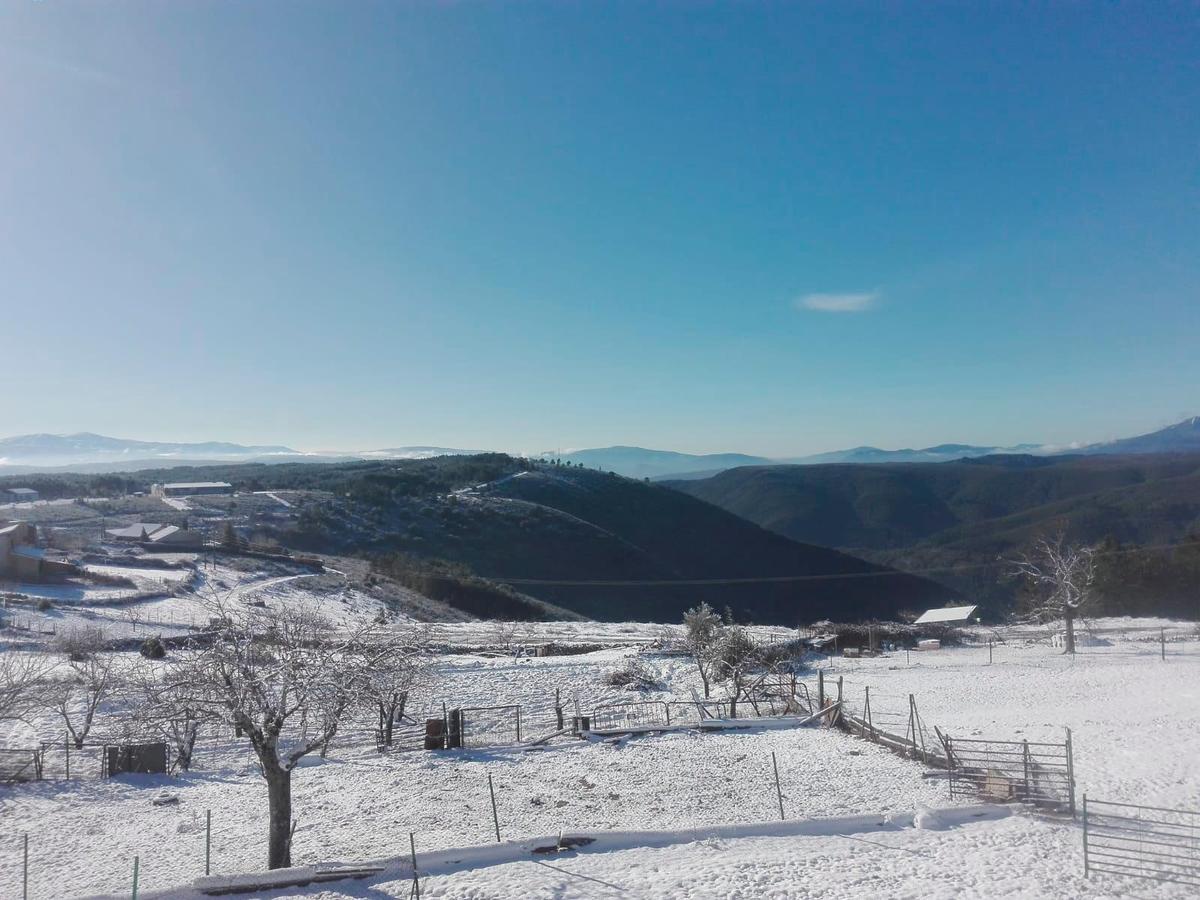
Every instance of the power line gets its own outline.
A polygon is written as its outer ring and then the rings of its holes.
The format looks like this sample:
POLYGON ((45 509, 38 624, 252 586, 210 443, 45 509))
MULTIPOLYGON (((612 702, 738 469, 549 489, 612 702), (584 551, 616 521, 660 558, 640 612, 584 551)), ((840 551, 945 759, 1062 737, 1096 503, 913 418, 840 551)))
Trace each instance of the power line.
MULTIPOLYGON (((899 575, 930 575, 989 569, 1005 565, 1007 561, 1002 558, 984 563, 974 563, 948 567, 917 569, 892 569, 853 573, 844 573, 693 579, 563 580, 486 576, 493 581, 510 585, 580 587, 645 587, 700 586, 782 583, 882 578, 894 578, 899 575)), ((1099 552, 1096 556, 1110 556, 1176 548, 1195 543, 1181 542, 1139 546, 1099 552)))

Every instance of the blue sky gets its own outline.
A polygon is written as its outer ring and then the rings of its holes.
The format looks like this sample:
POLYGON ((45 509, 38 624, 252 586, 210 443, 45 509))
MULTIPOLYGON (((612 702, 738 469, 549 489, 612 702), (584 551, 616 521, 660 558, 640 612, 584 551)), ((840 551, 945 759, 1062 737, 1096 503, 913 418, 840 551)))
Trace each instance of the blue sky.
POLYGON ((1200 6, 1181 4, 446 4, 261 2, 81 3, 12 0, 0 8, 0 351, 7 389, 0 394, 0 434, 89 430, 145 439, 223 439, 329 449, 424 444, 535 450, 616 444, 790 455, 857 445, 1094 441, 1149 430, 1200 411, 1200 6))

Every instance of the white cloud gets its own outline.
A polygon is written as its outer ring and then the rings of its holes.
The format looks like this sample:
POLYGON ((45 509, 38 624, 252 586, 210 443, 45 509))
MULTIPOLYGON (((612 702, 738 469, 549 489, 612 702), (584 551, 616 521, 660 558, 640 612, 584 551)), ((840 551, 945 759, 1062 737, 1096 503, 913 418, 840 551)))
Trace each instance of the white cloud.
POLYGON ((879 291, 844 293, 813 293, 799 297, 794 301, 796 308, 812 311, 832 313, 858 313, 867 311, 875 307, 881 295, 879 291))

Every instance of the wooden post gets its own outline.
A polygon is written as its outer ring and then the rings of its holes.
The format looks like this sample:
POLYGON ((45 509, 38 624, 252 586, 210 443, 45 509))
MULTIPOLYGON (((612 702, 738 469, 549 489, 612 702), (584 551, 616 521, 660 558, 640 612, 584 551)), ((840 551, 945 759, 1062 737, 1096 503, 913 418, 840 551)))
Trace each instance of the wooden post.
POLYGON ((136 854, 134 858, 132 893, 132 900, 137 900, 138 892, 139 870, 139 858, 136 854))
POLYGON ((521 708, 519 703, 516 708, 516 738, 518 744, 521 740, 521 708))
POLYGON ((825 705, 824 698, 825 694, 824 683, 824 677, 823 670, 818 670, 818 682, 817 686, 818 696, 818 702, 817 706, 818 710, 824 709, 825 705))
POLYGON ((28 900, 28 886, 29 882, 28 875, 29 843, 28 833, 25 833, 23 837, 23 885, 22 900, 28 900))
POLYGON ((783 803, 779 776, 776 753, 772 750, 772 757, 777 794, 780 816, 781 820, 785 820, 785 815, 783 803))
POLYGON ((210 876, 211 840, 211 810, 206 810, 206 824, 205 847, 205 876, 210 876))
POLYGON ((869 685, 865 687, 865 708, 864 712, 871 739, 875 740, 875 734, 871 717, 870 704, 869 685))
POLYGON ((410 832, 410 847, 413 877, 413 886, 410 895, 410 900, 419 900, 420 896, 420 889, 415 848, 415 837, 413 832, 410 832))
POLYGON ((489 772, 488 777, 488 783, 494 821, 495 833, 497 842, 501 842, 500 829, 498 819, 498 815, 493 783, 492 776, 489 772))
POLYGON ((1165 628, 1160 628, 1160 636, 1161 658, 1165 662, 1165 628))
POLYGON ((560 696, 560 691, 557 687, 555 690, 555 705, 557 728, 561 731, 564 727, 564 719, 560 696))
POLYGON ((443 749, 449 749, 449 738, 448 715, 446 702, 442 700, 443 712, 443 749))
POLYGON ((993 661, 993 641, 989 640, 988 644, 989 652, 989 666, 993 661))
POLYGON ((1026 738, 1023 742, 1024 789, 1025 791, 1024 801, 1028 801, 1030 796, 1030 756, 1028 740, 1026 738))

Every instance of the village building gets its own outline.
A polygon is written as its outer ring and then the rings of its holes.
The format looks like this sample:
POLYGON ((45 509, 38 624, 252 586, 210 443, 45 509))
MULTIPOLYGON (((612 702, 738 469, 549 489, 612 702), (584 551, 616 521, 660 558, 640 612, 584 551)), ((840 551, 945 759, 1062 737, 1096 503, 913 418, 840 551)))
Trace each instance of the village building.
POLYGON ((226 482, 186 482, 182 483, 161 483, 152 485, 152 494, 157 497, 182 497, 204 495, 228 495, 233 493, 233 488, 231 484, 226 482))
POLYGON ((77 568, 59 551, 46 549, 37 545, 37 531, 34 525, 24 522, 0 523, 0 577, 26 581, 39 581, 49 577, 59 577, 74 573, 77 568))
POLYGON ((159 523, 135 523, 128 526, 106 529, 106 536, 110 539, 123 542, 136 543, 155 549, 187 550, 200 549, 203 545, 203 538, 201 534, 186 528, 159 523))
POLYGON ((22 487, 12 488, 0 489, 0 500, 10 503, 15 502, 31 502, 39 499, 39 495, 38 491, 30 488, 22 487))

